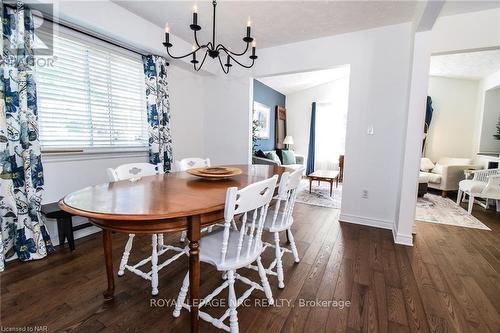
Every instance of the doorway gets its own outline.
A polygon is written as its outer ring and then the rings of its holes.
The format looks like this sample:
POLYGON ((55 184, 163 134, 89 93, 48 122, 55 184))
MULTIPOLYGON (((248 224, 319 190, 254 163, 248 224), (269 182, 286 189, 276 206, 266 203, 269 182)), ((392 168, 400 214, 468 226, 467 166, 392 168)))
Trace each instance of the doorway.
POLYGON ((297 200, 308 204, 340 209, 342 188, 349 87, 350 65, 345 65, 328 69, 290 74, 277 75, 255 78, 253 83, 252 110, 253 127, 252 134, 252 164, 279 164, 294 168, 300 166, 307 167, 297 200), (319 178, 311 183, 307 177, 315 172, 327 172, 334 178, 331 182, 328 177, 319 178), (290 150, 293 154, 292 162, 282 155, 287 155, 290 150))

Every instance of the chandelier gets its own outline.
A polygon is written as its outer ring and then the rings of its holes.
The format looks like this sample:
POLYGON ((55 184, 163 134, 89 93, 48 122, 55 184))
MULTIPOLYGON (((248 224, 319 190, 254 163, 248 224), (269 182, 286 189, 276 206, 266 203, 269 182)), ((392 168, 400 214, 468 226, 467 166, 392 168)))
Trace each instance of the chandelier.
POLYGON ((245 68, 250 68, 254 65, 255 59, 259 58, 255 54, 256 47, 254 39, 251 35, 251 30, 250 19, 248 22, 246 30, 246 35, 242 40, 247 44, 243 52, 234 52, 222 44, 216 44, 216 24, 215 20, 216 16, 216 0, 212 1, 213 7, 212 40, 205 44, 200 45, 197 36, 197 31, 201 30, 201 26, 199 26, 197 22, 198 18, 197 8, 195 5, 193 12, 193 21, 189 27, 194 33, 194 42, 191 52, 181 56, 175 56, 170 53, 170 49, 173 45, 170 41, 169 36, 170 30, 167 22, 165 29, 165 41, 163 44, 166 48, 168 55, 174 59, 179 59, 188 57, 192 57, 191 63, 196 71, 200 70, 205 62, 207 55, 214 59, 217 58, 224 73, 228 75, 230 68, 234 65, 230 62, 232 61, 245 68), (245 64, 237 60, 237 58, 244 56, 249 48, 251 42, 252 44, 252 51, 250 56, 251 62, 250 64, 245 64), (197 60, 197 52, 199 51, 204 52, 201 62, 197 60), (224 64, 221 56, 226 58, 226 62, 224 64))

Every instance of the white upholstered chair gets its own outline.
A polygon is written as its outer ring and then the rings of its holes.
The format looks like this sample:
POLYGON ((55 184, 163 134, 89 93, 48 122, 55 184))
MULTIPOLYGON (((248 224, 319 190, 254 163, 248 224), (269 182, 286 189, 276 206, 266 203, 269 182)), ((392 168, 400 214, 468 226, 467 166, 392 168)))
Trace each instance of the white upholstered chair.
MULTIPOLYGON (((282 174, 278 190, 278 194, 275 198, 275 205, 270 208, 264 225, 264 231, 274 234, 274 244, 266 243, 264 245, 263 251, 268 248, 274 248, 275 252, 275 259, 266 270, 266 274, 277 276, 279 288, 284 288, 284 276, 282 264, 282 257, 286 252, 293 254, 295 262, 298 263, 300 260, 292 232, 291 227, 294 221, 292 215, 295 203, 298 188, 305 167, 301 167, 290 174, 286 172, 282 174), (287 232, 290 243, 290 249, 280 247, 280 238, 279 233, 284 231, 287 232), (276 271, 273 270, 276 266, 276 271)), ((256 266, 251 266, 251 268, 256 269, 256 266)))
POLYGON ((468 197, 468 213, 471 214, 475 200, 479 204, 485 208, 487 208, 490 200, 496 201, 496 206, 497 212, 500 212, 500 169, 488 169, 484 170, 473 171, 473 179, 469 180, 462 180, 459 184, 459 188, 457 198, 457 204, 464 200, 466 194, 468 197), (484 203, 478 200, 478 198, 485 199, 484 203))
MULTIPOLYGON (((197 168, 210 167, 210 159, 208 158, 204 159, 202 158, 192 157, 190 158, 185 158, 175 163, 175 167, 176 171, 185 171, 190 169, 197 168)), ((187 232, 186 231, 182 231, 180 240, 181 242, 185 242, 187 234, 187 232)), ((207 231, 211 232, 213 228, 212 226, 211 226, 207 228, 203 228, 202 232, 203 231, 207 231)))
MULTIPOLYGON (((216 267, 218 271, 225 272, 225 279, 221 286, 217 288, 210 294, 199 302, 200 308, 207 304, 223 290, 228 287, 228 308, 220 318, 215 318, 200 309, 199 314, 200 318, 209 322, 215 326, 233 333, 239 332, 237 312, 236 308, 248 298, 254 289, 263 290, 270 305, 274 304, 272 293, 260 256, 262 252, 263 246, 261 238, 269 204, 273 196, 278 176, 273 177, 250 185, 240 190, 235 187, 228 188, 226 195, 224 218, 224 228, 217 230, 202 237, 199 244, 200 252, 200 261, 208 263, 216 267), (258 268, 261 284, 255 282, 236 273, 237 269, 243 268, 256 261, 258 268), (235 293, 235 278, 250 286, 237 300, 235 293), (239 231, 233 228, 234 216, 242 214, 240 218, 241 227, 239 231), (223 322, 229 317, 229 326, 223 322)), ((178 317, 182 307, 190 309, 189 305, 184 303, 189 286, 189 272, 185 277, 173 313, 173 317, 178 317)))
MULTIPOLYGON (((164 244, 163 238, 163 234, 152 234, 152 249, 151 256, 142 260, 138 263, 134 265, 127 265, 132 247, 135 234, 130 234, 124 250, 119 267, 118 276, 123 276, 126 269, 143 278, 151 281, 152 295, 158 295, 158 271, 188 252, 187 249, 172 246, 164 244), (177 252, 172 257, 158 265, 158 257, 170 250, 177 252), (142 272, 139 268, 151 261, 151 270, 148 272, 142 272)), ((160 164, 156 166, 148 163, 133 163, 121 165, 114 169, 108 167, 107 172, 109 181, 113 182, 123 180, 138 181, 141 177, 155 175, 159 173, 163 173, 163 168, 160 164)))

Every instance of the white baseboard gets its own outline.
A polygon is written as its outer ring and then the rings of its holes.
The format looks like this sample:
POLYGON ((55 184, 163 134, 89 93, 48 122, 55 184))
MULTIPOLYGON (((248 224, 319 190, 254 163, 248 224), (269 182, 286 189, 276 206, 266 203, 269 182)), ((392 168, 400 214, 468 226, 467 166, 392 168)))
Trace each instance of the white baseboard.
POLYGON ((381 219, 377 219, 366 217, 348 214, 343 214, 341 213, 339 217, 339 221, 344 222, 362 225, 379 228, 390 230, 392 231, 393 235, 394 242, 397 244, 409 246, 413 246, 413 239, 412 235, 397 234, 394 229, 394 225, 393 221, 381 219))
POLYGON ((398 234, 394 228, 393 231, 393 238, 395 243, 398 244, 408 246, 413 246, 413 235, 411 234, 407 235, 399 233, 398 234))
POLYGON ((368 226, 392 230, 393 228, 393 221, 381 219, 377 219, 366 217, 348 214, 345 214, 341 213, 339 217, 339 221, 368 226))

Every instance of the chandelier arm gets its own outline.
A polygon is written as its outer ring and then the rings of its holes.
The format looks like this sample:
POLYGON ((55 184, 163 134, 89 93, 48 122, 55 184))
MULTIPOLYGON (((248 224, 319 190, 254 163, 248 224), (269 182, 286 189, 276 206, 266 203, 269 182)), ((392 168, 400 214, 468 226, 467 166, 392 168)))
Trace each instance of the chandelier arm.
POLYGON ((237 60, 230 54, 226 51, 224 50, 229 57, 235 62, 241 66, 248 69, 252 67, 253 67, 255 60, 256 59, 252 59, 252 63, 249 65, 242 64, 242 63, 237 60))
POLYGON ((220 57, 220 55, 218 55, 218 59, 221 67, 224 73, 227 74, 228 74, 230 69, 231 68, 227 67, 227 71, 223 68, 226 66, 224 66, 220 57))
POLYGON ((181 56, 176 56, 172 55, 169 51, 169 47, 165 48, 167 49, 167 53, 171 58, 176 59, 180 59, 193 55, 193 54, 201 49, 205 48, 209 48, 209 44, 211 43, 208 43, 208 44, 200 46, 196 49, 189 53, 181 56))
POLYGON ((197 69, 196 64, 193 64, 194 68, 196 71, 200 71, 207 57, 208 51, 205 51, 205 54, 202 60, 202 61, 198 67, 197 69))
POLYGON ((241 56, 245 54, 248 51, 250 42, 247 42, 246 45, 246 47, 244 51, 240 53, 238 53, 231 51, 228 49, 222 44, 218 44, 217 48, 216 48, 217 50, 221 49, 225 51, 227 53, 229 53, 235 56, 241 56))
MULTIPOLYGON (((198 41, 197 35, 197 31, 195 29, 194 32, 194 40, 197 46, 200 47, 200 45, 198 41)), ((207 46, 208 46, 208 44, 204 45, 207 46)))

